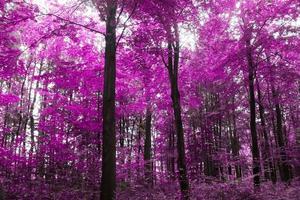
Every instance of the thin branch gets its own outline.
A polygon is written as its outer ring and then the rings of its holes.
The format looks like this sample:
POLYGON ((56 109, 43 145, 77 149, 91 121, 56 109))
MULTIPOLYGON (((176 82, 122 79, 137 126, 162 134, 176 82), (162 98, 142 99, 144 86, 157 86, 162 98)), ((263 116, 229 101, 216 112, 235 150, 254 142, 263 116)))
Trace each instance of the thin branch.
POLYGON ((164 64, 166 68, 170 68, 169 67, 164 58, 163 51, 160 55, 164 64))
POLYGON ((82 24, 66 19, 54 14, 48 13, 50 14, 44 14, 46 15, 53 16, 61 20, 69 23, 70 24, 76 25, 82 27, 91 31, 102 35, 105 36, 106 34, 100 31, 90 27, 87 25, 82 24))
POLYGON ((75 7, 74 10, 69 14, 71 15, 83 4, 87 2, 87 0, 84 0, 82 1, 77 5, 72 6, 71 8, 75 7))
POLYGON ((35 41, 26 48, 21 52, 19 54, 17 57, 17 58, 19 57, 25 52, 31 48, 32 48, 38 44, 44 39, 45 39, 55 33, 55 31, 57 31, 66 27, 68 25, 66 24, 63 25, 53 30, 48 34, 46 34, 41 37, 35 41))
POLYGON ((118 47, 119 43, 125 32, 126 26, 127 28, 126 24, 133 15, 137 7, 138 2, 136 1, 133 9, 132 10, 132 11, 126 20, 125 20, 123 29, 120 36, 119 37, 117 42, 116 47, 118 47))
POLYGON ((121 16, 124 10, 125 5, 123 0, 122 2, 122 6, 116 21, 117 21, 117 25, 119 23, 120 19, 121 16))

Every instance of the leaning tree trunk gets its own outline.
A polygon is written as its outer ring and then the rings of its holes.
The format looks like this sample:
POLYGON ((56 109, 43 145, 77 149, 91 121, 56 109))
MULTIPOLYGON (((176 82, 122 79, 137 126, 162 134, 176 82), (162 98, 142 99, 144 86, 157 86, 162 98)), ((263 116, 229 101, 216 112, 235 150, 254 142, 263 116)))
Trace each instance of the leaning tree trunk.
POLYGON ((248 85, 249 89, 249 95, 250 115, 250 128, 251 132, 252 146, 251 151, 252 149, 253 165, 253 173, 254 179, 253 179, 255 188, 260 186, 260 175, 259 177, 260 169, 260 156, 259 152, 257 135, 256 128, 256 116, 255 101, 254 80, 254 70, 255 72, 252 54, 252 50, 249 37, 248 39, 247 37, 246 43, 248 70, 248 77, 249 81, 248 85))
POLYGON ((102 168, 100 195, 100 200, 111 200, 115 199, 116 179, 116 146, 115 123, 115 92, 116 70, 116 18, 117 0, 108 0, 107 3, 106 13, 107 11, 106 20, 106 25, 105 48, 105 59, 104 80, 103 103, 103 131, 102 168))
POLYGON ((175 35, 175 45, 171 38, 169 38, 168 43, 168 61, 167 66, 171 88, 171 92, 172 104, 174 113, 175 121, 175 125, 177 137, 177 150, 178 156, 177 161, 179 173, 179 180, 181 192, 184 199, 189 199, 189 183, 187 175, 186 163, 185 158, 185 147, 184 140, 183 127, 181 115, 181 110, 180 95, 178 85, 178 78, 179 56, 179 38, 178 27, 176 23, 174 27, 175 35), (174 57, 174 64, 173 61, 173 55, 174 57), (174 52, 172 51, 174 47, 174 52))

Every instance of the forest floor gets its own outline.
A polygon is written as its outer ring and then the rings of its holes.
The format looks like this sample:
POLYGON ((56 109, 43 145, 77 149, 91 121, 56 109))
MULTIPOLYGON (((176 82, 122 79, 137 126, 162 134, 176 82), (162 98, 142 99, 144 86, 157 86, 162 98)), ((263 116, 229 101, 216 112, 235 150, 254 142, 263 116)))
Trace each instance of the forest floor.
MULTIPOLYGON (((273 184, 270 182, 262 182, 259 192, 254 190, 253 191, 252 180, 247 180, 238 182, 224 183, 219 183, 215 182, 211 183, 191 183, 191 198, 189 199, 196 200, 300 200, 300 179, 295 180, 289 184, 279 183, 273 184)), ((124 188, 118 192, 117 199, 121 199, 150 200, 173 200, 180 199, 180 193, 178 193, 179 190, 177 185, 173 183, 160 185, 153 188, 152 189, 146 188, 142 185, 138 186, 124 188)))

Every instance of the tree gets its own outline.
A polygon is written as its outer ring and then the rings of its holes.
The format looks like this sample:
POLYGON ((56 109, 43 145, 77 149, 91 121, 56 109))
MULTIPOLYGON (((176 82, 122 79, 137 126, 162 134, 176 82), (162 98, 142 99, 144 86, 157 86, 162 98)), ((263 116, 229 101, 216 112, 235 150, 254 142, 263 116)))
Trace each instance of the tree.
POLYGON ((248 67, 249 95, 250 118, 250 126, 252 142, 252 146, 251 148, 253 159, 253 165, 254 185, 257 187, 261 186, 260 185, 260 179, 259 175, 260 171, 260 155, 259 151, 257 134, 256 129, 256 110, 255 97, 254 78, 255 70, 255 66, 253 62, 252 52, 253 50, 250 43, 252 34, 251 27, 247 27, 245 32, 246 54, 248 67))
POLYGON ((102 164, 101 189, 101 199, 106 200, 111 200, 115 198, 116 182, 116 145, 115 122, 115 91, 116 69, 116 21, 117 1, 113 0, 108 0, 106 6, 106 23, 105 46, 105 56, 104 79, 103 102, 103 137, 102 164))
POLYGON ((173 29, 174 27, 174 42, 172 38, 168 38, 168 62, 164 64, 166 65, 168 71, 171 88, 171 92, 172 104, 174 115, 176 132, 177 140, 177 152, 178 154, 177 163, 179 174, 179 180, 180 186, 184 199, 189 199, 189 184, 188 180, 186 163, 185 158, 185 150, 184 137, 182 119, 181 114, 181 110, 180 95, 178 85, 178 80, 179 58, 179 36, 178 25, 174 23, 173 29))

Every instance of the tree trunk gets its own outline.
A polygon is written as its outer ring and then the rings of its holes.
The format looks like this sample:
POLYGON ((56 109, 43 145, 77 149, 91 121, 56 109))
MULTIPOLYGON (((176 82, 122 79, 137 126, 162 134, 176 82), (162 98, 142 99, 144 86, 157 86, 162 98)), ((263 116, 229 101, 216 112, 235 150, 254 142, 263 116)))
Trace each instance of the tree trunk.
POLYGON ((100 200, 111 200, 115 199, 116 179, 116 145, 115 122, 115 91, 116 69, 116 18, 117 0, 108 0, 107 3, 106 13, 107 11, 106 20, 106 25, 105 48, 105 59, 104 80, 103 103, 103 131, 102 168, 100 195, 100 200))
POLYGON ((149 107, 148 105, 146 112, 145 137, 144 152, 145 170, 145 179, 148 186, 152 187, 153 183, 152 173, 152 169, 151 152, 151 125, 152 115, 149 107))
MULTIPOLYGON (((239 154, 240 144, 239 139, 237 133, 236 122, 235 105, 235 95, 233 98, 233 102, 232 119, 232 128, 233 126, 231 142, 232 146, 231 145, 233 156, 236 162, 239 158, 239 154)), ((235 164, 236 177, 237 179, 241 178, 241 168, 240 164, 235 164)))
POLYGON ((295 159, 294 164, 294 173, 296 177, 300 177, 300 125, 299 120, 300 122, 299 115, 296 114, 298 113, 293 111, 297 110, 297 106, 294 107, 290 107, 290 110, 292 122, 294 128, 296 141, 295 155, 294 158, 295 159))
POLYGON ((171 87, 171 92, 172 104, 174 113, 175 121, 175 125, 177 137, 177 150, 178 156, 177 161, 179 173, 179 178, 180 188, 182 193, 183 199, 189 199, 189 183, 187 175, 186 163, 185 158, 185 147, 184 140, 183 127, 181 115, 181 110, 180 95, 178 87, 178 78, 179 56, 179 38, 178 27, 176 23, 174 27, 175 33, 175 45, 169 37, 168 44, 168 63, 167 65, 171 87), (174 56, 174 64, 173 61, 173 54, 174 56), (175 46, 172 48, 173 44, 175 46), (174 52, 172 51, 174 47, 174 52))
POLYGON ((167 167, 168 177, 170 177, 172 179, 176 179, 175 170, 175 138, 174 121, 172 117, 169 132, 168 142, 167 163, 167 167))
POLYGON ((252 149, 253 165, 253 173, 254 179, 253 179, 255 188, 260 186, 260 175, 259 177, 260 169, 260 156, 259 152, 257 135, 256 128, 256 116, 255 101, 254 80, 254 70, 255 72, 254 65, 252 55, 252 50, 250 42, 250 38, 246 40, 247 54, 248 71, 249 85, 249 96, 250 116, 250 128, 251 132, 252 146, 251 151, 252 149))
POLYGON ((280 165, 279 167, 281 180, 285 182, 288 182, 290 179, 290 175, 289 166, 287 162, 287 157, 285 149, 285 145, 283 133, 282 122, 282 117, 280 105, 278 101, 278 95, 274 88, 274 86, 272 86, 272 92, 275 103, 276 120, 276 124, 277 140, 280 153, 280 165))
POLYGON ((273 166, 272 158, 271 157, 270 150, 269 139, 266 126, 265 117, 265 112, 264 107, 262 103, 262 100, 260 86, 258 81, 256 77, 257 82, 256 82, 258 98, 259 106, 259 112, 261 121, 262 131, 263 131, 264 143, 263 157, 264 167, 264 175, 266 179, 271 179, 274 184, 276 181, 276 172, 273 166))

